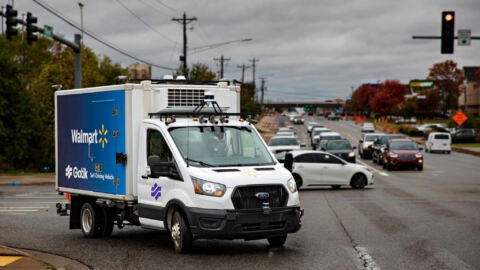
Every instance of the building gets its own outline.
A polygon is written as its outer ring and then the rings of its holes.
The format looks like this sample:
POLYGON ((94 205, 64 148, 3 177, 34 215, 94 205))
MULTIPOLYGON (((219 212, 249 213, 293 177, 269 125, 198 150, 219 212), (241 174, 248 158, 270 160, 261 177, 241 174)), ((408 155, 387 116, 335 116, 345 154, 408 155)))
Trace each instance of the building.
POLYGON ((474 67, 463 67, 464 72, 466 81, 463 85, 459 86, 460 94, 458 101, 459 108, 465 112, 475 117, 480 117, 480 66, 476 66, 474 67))

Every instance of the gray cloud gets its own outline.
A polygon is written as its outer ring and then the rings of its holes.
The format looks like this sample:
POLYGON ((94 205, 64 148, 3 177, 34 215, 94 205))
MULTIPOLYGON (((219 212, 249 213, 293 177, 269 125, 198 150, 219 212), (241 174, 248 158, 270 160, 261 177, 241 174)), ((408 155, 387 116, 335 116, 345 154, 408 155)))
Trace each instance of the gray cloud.
MULTIPOLYGON (((171 17, 180 17, 184 11, 190 16, 196 16, 199 20, 192 23, 193 28, 188 34, 190 48, 214 43, 251 37, 254 41, 247 43, 236 43, 189 56, 189 64, 200 62, 207 64, 216 72, 219 66, 212 59, 221 55, 231 58, 226 69, 226 77, 240 79, 241 71, 236 65, 249 64, 248 59, 255 57, 261 59, 257 64, 257 78, 263 75, 274 74, 267 77, 267 98, 278 99, 324 99, 334 97, 347 97, 351 91, 351 86, 357 86, 362 83, 395 78, 405 83, 414 78, 424 78, 432 64, 448 59, 453 59, 461 65, 480 65, 480 42, 475 40, 470 47, 456 47, 454 55, 440 55, 440 40, 411 40, 412 35, 440 35, 440 15, 442 10, 456 10, 456 28, 470 28, 476 36, 480 30, 480 2, 476 0, 453 1, 445 0, 407 0, 403 1, 385 0, 346 0, 342 1, 296 0, 245 0, 241 1, 225 0, 186 0, 182 1, 164 0, 153 0, 121 1, 157 31, 151 30, 126 10, 115 0, 83 0, 85 26, 100 37, 137 56, 165 66, 177 67, 182 44, 181 24, 171 21, 171 17)), ((31 1, 17 0, 15 4, 20 13, 33 12, 39 19, 39 25, 48 24, 54 26, 56 32, 71 38, 76 31, 31 1)), ((76 22, 80 22, 80 12, 76 1, 43 0, 76 22)), ((85 44, 93 48, 98 54, 110 56, 115 61, 125 65, 130 64, 132 60, 86 37, 85 44)), ((154 68, 154 73, 157 77, 170 72, 154 68)), ((251 80, 251 69, 247 69, 246 79, 251 80)))

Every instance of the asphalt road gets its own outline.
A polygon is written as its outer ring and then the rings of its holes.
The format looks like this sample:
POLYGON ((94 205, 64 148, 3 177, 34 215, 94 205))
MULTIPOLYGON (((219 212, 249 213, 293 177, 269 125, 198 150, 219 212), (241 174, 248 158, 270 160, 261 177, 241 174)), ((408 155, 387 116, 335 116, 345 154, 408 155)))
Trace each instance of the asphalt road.
MULTIPOLYGON (((99 239, 85 239, 79 230, 68 230, 68 217, 56 216, 55 203, 64 199, 54 193, 54 186, 16 186, 0 187, 0 244, 49 252, 76 259, 94 268, 105 269, 297 269, 480 269, 480 179, 478 171, 480 158, 457 153, 449 155, 425 153, 425 166, 423 172, 411 171, 385 171, 368 161, 358 160, 375 169, 375 185, 363 190, 318 188, 300 191, 301 203, 305 210, 302 229, 297 233, 289 236, 284 249, 269 249, 266 241, 235 241, 201 240, 195 242, 192 255, 176 255, 166 233, 132 227, 115 230, 111 238, 99 239)), ((360 129, 349 122, 322 122, 352 141, 359 141, 360 129)), ((306 126, 296 126, 299 137, 306 135, 306 126)))

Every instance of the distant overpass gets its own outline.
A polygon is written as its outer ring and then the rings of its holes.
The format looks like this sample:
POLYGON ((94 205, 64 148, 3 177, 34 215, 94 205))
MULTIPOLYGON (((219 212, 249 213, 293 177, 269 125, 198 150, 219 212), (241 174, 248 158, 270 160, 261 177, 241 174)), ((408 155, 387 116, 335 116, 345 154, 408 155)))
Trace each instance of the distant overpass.
POLYGON ((319 101, 321 102, 315 101, 280 101, 268 100, 264 102, 264 107, 271 109, 276 109, 285 110, 291 108, 298 107, 302 107, 302 108, 307 106, 311 108, 315 111, 320 111, 317 109, 321 108, 324 111, 331 111, 339 108, 343 106, 344 103, 339 103, 335 101, 319 101))

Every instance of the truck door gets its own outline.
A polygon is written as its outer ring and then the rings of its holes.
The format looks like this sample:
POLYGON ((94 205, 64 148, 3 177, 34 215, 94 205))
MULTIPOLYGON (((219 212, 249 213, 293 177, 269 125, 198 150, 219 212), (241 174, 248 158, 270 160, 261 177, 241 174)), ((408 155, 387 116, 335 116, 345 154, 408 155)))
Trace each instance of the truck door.
POLYGON ((142 129, 140 143, 139 147, 144 148, 139 150, 139 166, 138 170, 140 175, 138 178, 137 183, 140 222, 144 226, 149 226, 157 228, 164 228, 163 219, 165 208, 167 194, 172 188, 176 180, 170 179, 169 177, 156 175, 150 167, 148 160, 153 158, 165 164, 173 161, 171 150, 166 142, 162 133, 158 128, 151 125, 147 125, 142 129))

